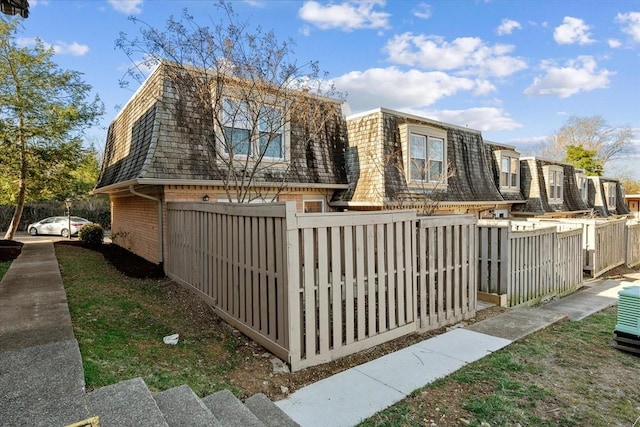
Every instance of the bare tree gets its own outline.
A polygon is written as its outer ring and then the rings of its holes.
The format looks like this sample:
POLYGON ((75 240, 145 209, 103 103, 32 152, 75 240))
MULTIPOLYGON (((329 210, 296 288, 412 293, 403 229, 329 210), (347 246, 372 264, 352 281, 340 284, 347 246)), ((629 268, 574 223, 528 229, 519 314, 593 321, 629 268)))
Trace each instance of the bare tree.
POLYGON ((609 126, 604 118, 600 116, 583 117, 571 116, 560 129, 549 137, 546 145, 541 153, 542 156, 550 159, 562 161, 566 160, 566 152, 568 146, 581 147, 585 150, 596 152, 596 160, 604 166, 609 161, 623 156, 631 151, 633 132, 629 126, 615 127, 609 126))
POLYGON ((210 26, 201 26, 185 9, 180 19, 170 18, 164 30, 159 30, 136 18, 130 18, 141 27, 140 38, 130 38, 123 32, 115 45, 127 54, 133 65, 121 82, 127 85, 131 80, 140 82, 146 77, 145 70, 161 62, 167 65, 167 75, 175 102, 167 107, 173 108, 177 118, 184 114, 184 125, 192 127, 190 134, 199 135, 200 143, 207 148, 212 177, 223 182, 229 201, 246 202, 256 199, 273 199, 283 189, 290 178, 292 147, 284 138, 288 134, 296 137, 296 144, 322 143, 328 129, 340 116, 339 106, 333 98, 339 95, 321 72, 316 62, 307 62, 301 65, 290 59, 293 54, 292 41, 279 42, 272 32, 263 32, 261 28, 250 30, 246 24, 240 22, 230 3, 220 1, 216 6, 222 17, 210 26))

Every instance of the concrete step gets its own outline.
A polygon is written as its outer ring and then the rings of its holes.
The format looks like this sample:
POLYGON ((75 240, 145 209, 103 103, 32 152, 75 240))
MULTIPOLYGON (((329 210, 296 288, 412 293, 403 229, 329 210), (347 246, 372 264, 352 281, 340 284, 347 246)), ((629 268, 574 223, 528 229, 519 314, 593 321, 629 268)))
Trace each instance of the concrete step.
POLYGON ((90 416, 99 416, 100 427, 118 426, 156 426, 169 427, 164 417, 147 386, 140 377, 100 388, 88 394, 86 398, 90 416))
POLYGON ((59 426, 66 425, 88 416, 84 404, 84 375, 77 341, 73 339, 11 351, 0 352, 0 425, 13 426, 59 426))
POLYGON ((205 397, 201 399, 204 403, 220 422, 224 427, 265 427, 265 425, 239 400, 228 390, 222 390, 211 395, 205 397))
POLYGON ((268 397, 261 393, 252 396, 245 401, 245 406, 264 424, 268 427, 300 427, 299 424, 294 421, 281 409, 272 402, 268 397))
POLYGON ((153 396, 166 421, 170 427, 177 426, 204 427, 221 427, 223 426, 202 401, 198 397, 188 385, 182 385, 154 394, 153 396))

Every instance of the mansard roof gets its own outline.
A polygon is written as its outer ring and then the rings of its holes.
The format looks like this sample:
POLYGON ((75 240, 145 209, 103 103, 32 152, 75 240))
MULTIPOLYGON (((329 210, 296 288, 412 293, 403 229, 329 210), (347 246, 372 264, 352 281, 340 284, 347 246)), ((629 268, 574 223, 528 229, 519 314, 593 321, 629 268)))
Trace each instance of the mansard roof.
MULTIPOLYGON (((225 172, 216 161, 215 130, 214 120, 201 110, 192 99, 184 99, 176 88, 176 79, 170 79, 166 70, 171 65, 161 64, 145 81, 109 126, 102 169, 94 192, 108 191, 135 183, 169 184, 178 181, 185 183, 191 181, 201 184, 216 183, 223 179, 225 172)), ((317 102, 326 102, 328 111, 323 131, 311 135, 293 116, 289 122, 290 136, 290 160, 286 167, 260 168, 255 183, 276 183, 287 182, 293 185, 310 185, 338 188, 346 187, 346 174, 344 160, 346 140, 344 119, 340 110, 340 101, 317 97, 317 102)))

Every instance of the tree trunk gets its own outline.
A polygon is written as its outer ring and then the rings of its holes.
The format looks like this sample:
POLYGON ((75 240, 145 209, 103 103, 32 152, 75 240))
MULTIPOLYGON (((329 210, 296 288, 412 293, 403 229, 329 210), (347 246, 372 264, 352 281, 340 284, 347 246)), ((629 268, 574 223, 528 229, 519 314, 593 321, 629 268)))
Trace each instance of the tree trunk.
MULTIPOLYGON (((25 136, 20 132, 19 139, 20 139, 21 157, 21 166, 19 190, 16 208, 10 224, 5 234, 4 239, 12 240, 17 232, 23 212, 25 202, 27 185, 28 166, 27 163, 27 150, 25 136)), ((20 120, 22 126, 22 117, 20 120)))

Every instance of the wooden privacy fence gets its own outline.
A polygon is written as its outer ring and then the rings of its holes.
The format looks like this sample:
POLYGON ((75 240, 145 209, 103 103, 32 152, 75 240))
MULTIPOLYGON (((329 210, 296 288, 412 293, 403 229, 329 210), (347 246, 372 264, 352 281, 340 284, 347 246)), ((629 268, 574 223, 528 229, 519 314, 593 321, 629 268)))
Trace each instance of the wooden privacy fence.
POLYGON ((627 218, 609 219, 582 219, 572 218, 570 219, 528 219, 529 222, 541 224, 545 226, 556 226, 560 230, 578 227, 582 227, 582 247, 584 254, 583 270, 587 272, 593 277, 597 277, 609 270, 626 263, 629 243, 633 246, 633 244, 640 245, 640 241, 634 236, 635 242, 627 239, 627 218))
POLYGON ((506 301, 496 300, 497 302, 511 306, 536 303, 543 299, 572 292, 582 284, 582 252, 581 248, 582 230, 578 228, 558 232, 555 227, 536 228, 533 224, 519 221, 497 220, 481 220, 478 224, 479 263, 478 270, 478 290, 485 294, 506 295, 506 301))
POLYGON ((640 219, 633 221, 628 221, 626 225, 626 267, 634 267, 640 264, 640 219))
POLYGON ((220 316, 281 358, 288 361, 293 371, 342 357, 420 329, 428 329, 454 323, 475 315, 476 276, 475 269, 475 219, 469 216, 431 217, 418 220, 415 211, 325 214, 296 214, 294 202, 261 205, 178 203, 168 203, 168 273, 171 278, 195 290, 209 302, 220 316))

